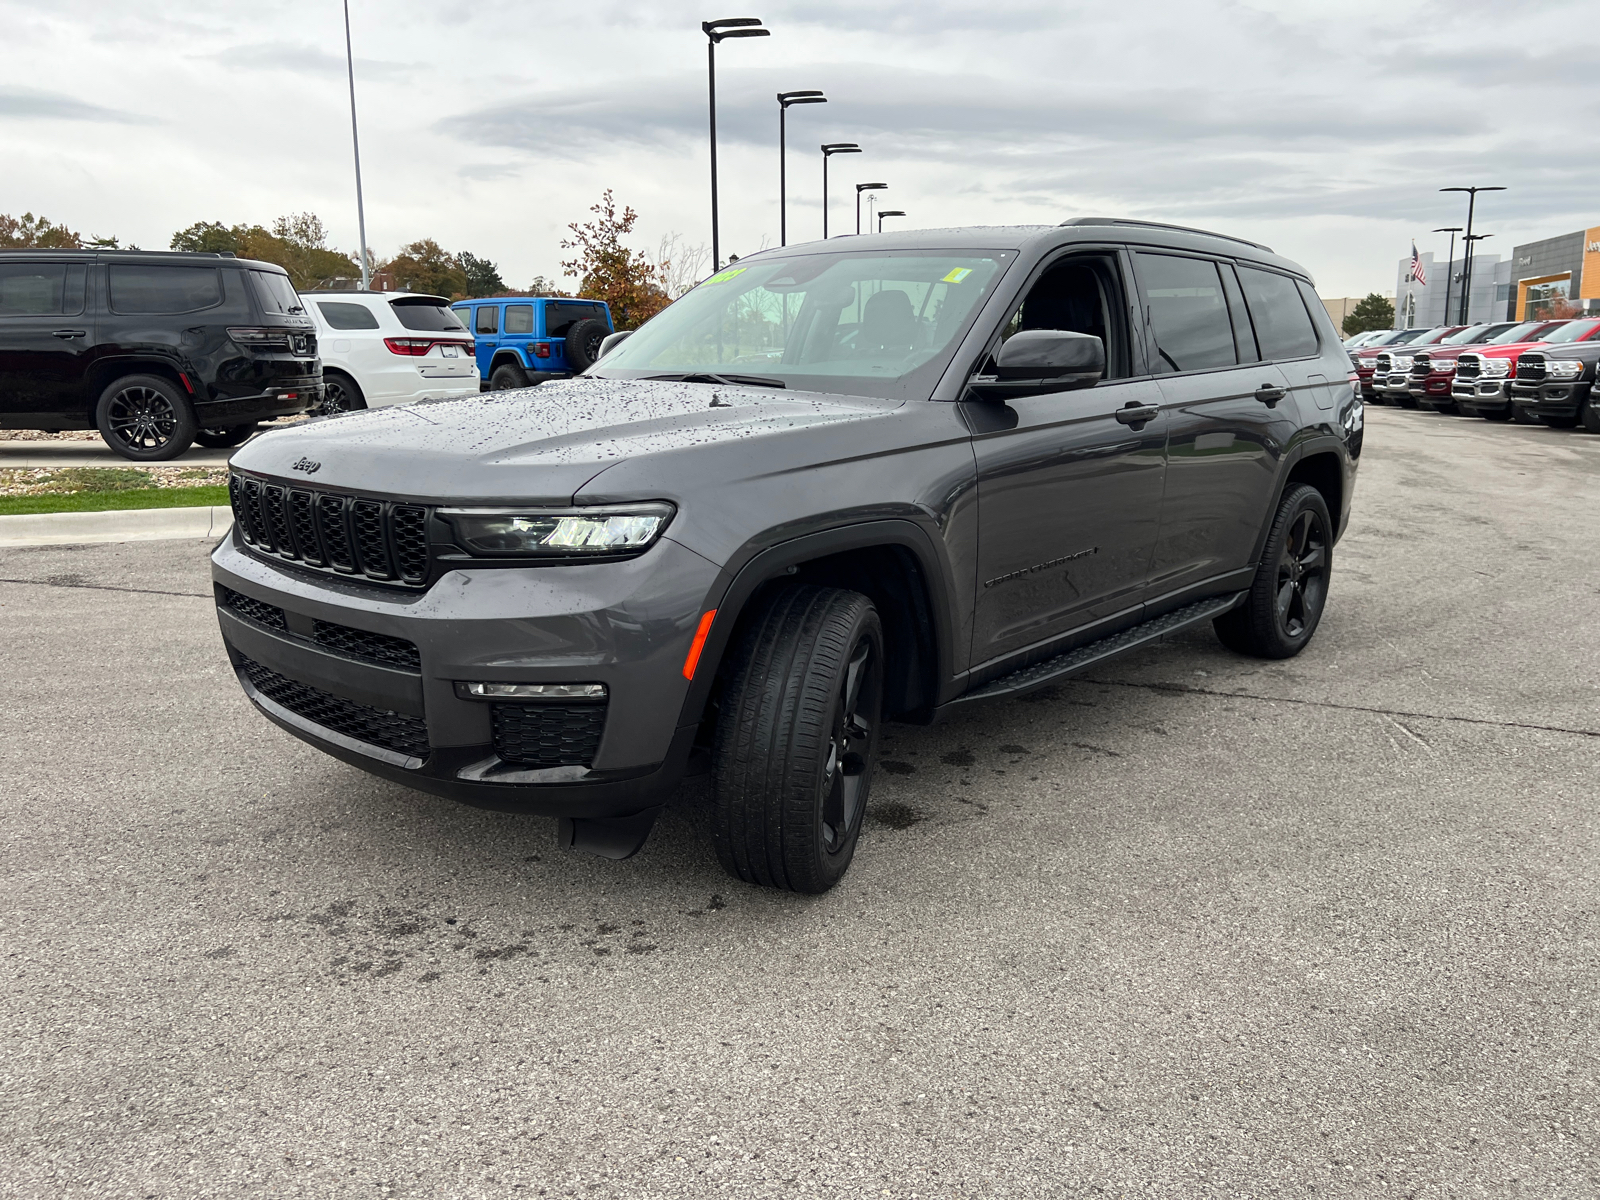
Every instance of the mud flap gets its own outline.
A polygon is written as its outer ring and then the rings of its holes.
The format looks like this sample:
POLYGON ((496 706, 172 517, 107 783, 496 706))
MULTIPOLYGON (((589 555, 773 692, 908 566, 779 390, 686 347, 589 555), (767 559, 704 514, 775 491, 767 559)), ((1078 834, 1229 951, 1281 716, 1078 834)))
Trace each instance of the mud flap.
POLYGON ((662 808, 654 807, 629 816, 609 818, 558 818, 558 841, 562 848, 581 851, 613 860, 624 860, 638 852, 645 843, 662 808))

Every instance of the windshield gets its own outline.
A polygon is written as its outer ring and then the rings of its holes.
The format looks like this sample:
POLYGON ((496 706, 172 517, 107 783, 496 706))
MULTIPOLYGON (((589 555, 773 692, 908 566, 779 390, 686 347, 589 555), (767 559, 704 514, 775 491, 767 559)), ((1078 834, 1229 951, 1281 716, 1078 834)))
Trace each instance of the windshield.
POLYGON ((928 397, 954 351, 954 345, 1016 252, 956 249, 848 251, 779 257, 723 269, 671 305, 611 352, 590 374, 614 378, 705 376, 734 377, 738 381, 817 391, 893 398, 928 397))
POLYGON ((1411 343, 1420 339, 1431 330, 1424 328, 1416 328, 1403 331, 1387 345, 1398 345, 1411 343))
POLYGON ((1447 345, 1470 344, 1482 336, 1491 327, 1485 324, 1471 326, 1443 339, 1440 344, 1447 345))
POLYGON ((1540 336, 1542 340, 1551 343, 1567 343, 1585 340, 1600 324, 1600 320, 1585 320, 1581 321, 1571 321, 1540 336))
POLYGON ((1514 326, 1498 336, 1491 339, 1488 344, 1512 344, 1528 340, 1528 336, 1537 330, 1548 327, 1548 322, 1524 322, 1514 326))

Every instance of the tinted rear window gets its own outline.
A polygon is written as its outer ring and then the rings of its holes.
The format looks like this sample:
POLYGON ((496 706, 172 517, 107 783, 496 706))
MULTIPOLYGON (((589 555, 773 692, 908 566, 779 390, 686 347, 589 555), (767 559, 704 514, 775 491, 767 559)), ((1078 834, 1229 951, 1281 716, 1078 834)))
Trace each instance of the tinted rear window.
POLYGON ((219 271, 214 267, 135 265, 110 265, 109 270, 111 308, 120 314, 175 314, 199 311, 221 305, 223 296, 219 271))
POLYGON ((286 275, 275 272, 252 270, 251 274, 257 285, 258 298, 264 310, 269 313, 298 315, 304 311, 301 299, 286 275))
POLYGON ((85 267, 81 265, 38 263, 0 263, 0 316, 37 315, 76 315, 83 311, 85 267))
POLYGON ((476 333, 485 334, 493 334, 498 332, 498 307, 493 305, 488 305, 477 308, 473 329, 476 333))
POLYGON ((318 302, 317 307, 330 327, 337 330, 365 330, 378 329, 380 326, 376 315, 363 305, 349 302, 318 302))
POLYGON ((1294 281, 1289 277, 1240 265, 1239 273, 1263 356, 1268 359, 1290 359, 1315 355, 1318 350, 1318 341, 1314 325, 1294 281))
POLYGON ((508 305, 505 310, 504 327, 504 332, 508 334, 533 334, 533 310, 531 305, 508 305))
POLYGON ((1236 365, 1234 338, 1222 283, 1216 264, 1208 261, 1174 256, 1140 253, 1138 257, 1139 269, 1150 308, 1150 319, 1159 349, 1159 371, 1180 372, 1236 365))
POLYGON ((456 314, 446 303, 428 302, 391 302, 391 307, 405 328, 416 331, 461 333, 466 331, 456 314))
POLYGON ((545 309, 546 327, 546 336, 555 337, 564 337, 569 327, 578 320, 589 319, 604 319, 603 311, 598 303, 562 301, 563 302, 548 302, 545 309))

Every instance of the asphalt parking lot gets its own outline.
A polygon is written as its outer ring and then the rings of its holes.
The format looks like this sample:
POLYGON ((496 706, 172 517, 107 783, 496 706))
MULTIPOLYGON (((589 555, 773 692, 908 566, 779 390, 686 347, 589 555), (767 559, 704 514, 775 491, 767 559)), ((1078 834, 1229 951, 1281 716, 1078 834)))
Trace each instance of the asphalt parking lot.
POLYGON ((893 735, 858 860, 842 887, 820 899, 752 890, 722 875, 703 839, 704 791, 686 785, 641 856, 621 865, 557 851, 551 822, 461 808, 366 776, 295 741, 250 710, 222 657, 200 542, 0 550, 6 1021, 0 1039, 1 1194, 23 1197, 816 1197, 1591 1197, 1600 1192, 1600 818, 1595 805, 1600 754, 1600 437, 1370 408, 1355 522, 1336 553, 1331 607, 1310 650, 1283 665, 1241 659, 1198 632, 1059 688, 893 735))

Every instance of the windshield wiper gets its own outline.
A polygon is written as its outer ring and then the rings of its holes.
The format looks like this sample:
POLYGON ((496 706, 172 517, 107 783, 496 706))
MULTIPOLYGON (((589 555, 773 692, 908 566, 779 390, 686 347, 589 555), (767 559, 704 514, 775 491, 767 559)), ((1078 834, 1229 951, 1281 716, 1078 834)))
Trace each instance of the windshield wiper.
POLYGON ((782 389, 786 389, 786 384, 781 380, 771 377, 737 374, 725 374, 705 372, 690 372, 647 376, 642 378, 650 380, 738 385, 744 384, 782 389))

